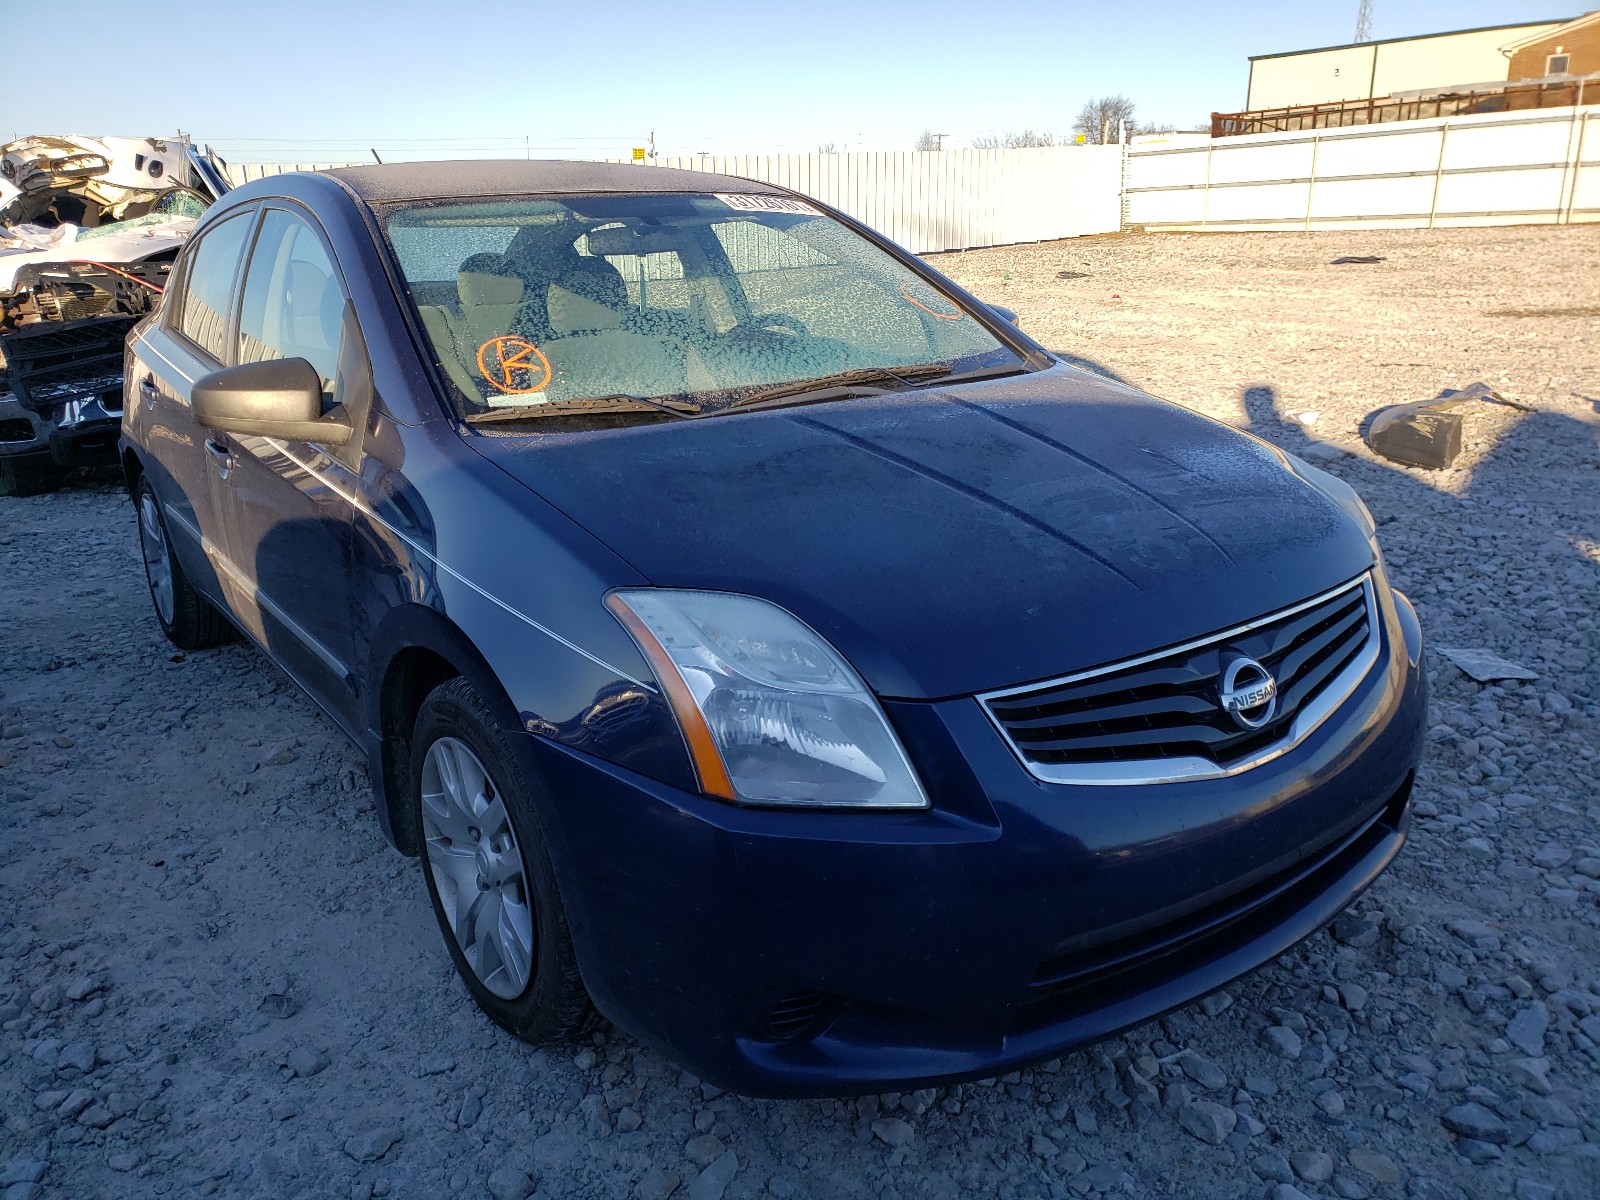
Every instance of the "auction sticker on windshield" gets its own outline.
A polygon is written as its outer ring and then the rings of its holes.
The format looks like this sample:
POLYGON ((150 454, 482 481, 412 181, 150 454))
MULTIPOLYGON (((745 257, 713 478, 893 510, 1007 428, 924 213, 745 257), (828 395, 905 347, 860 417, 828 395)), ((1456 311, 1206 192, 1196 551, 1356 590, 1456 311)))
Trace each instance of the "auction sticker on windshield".
POLYGON ((757 194, 713 194, 714 198, 735 209, 743 211, 789 213, 813 216, 817 214, 817 209, 803 201, 789 197, 757 194))
POLYGON ((508 394, 523 394, 541 391, 549 384, 551 375, 548 359, 538 347, 522 338, 511 336, 500 336, 483 343, 477 353, 477 364, 483 379, 498 391, 508 394))

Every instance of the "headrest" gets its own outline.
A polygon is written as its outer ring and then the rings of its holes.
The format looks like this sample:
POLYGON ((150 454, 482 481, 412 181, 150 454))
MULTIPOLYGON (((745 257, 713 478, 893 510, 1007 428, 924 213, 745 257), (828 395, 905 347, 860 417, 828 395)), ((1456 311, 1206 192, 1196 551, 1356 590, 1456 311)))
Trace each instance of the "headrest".
POLYGON ((524 289, 523 281, 515 276, 462 270, 457 277, 457 291, 462 304, 476 307, 496 305, 516 305, 520 303, 524 289))
POLYGON ((622 323, 622 312, 630 305, 626 285, 619 271, 602 258, 578 257, 565 264, 548 288, 547 305, 551 329, 559 334, 578 330, 616 328, 622 323))

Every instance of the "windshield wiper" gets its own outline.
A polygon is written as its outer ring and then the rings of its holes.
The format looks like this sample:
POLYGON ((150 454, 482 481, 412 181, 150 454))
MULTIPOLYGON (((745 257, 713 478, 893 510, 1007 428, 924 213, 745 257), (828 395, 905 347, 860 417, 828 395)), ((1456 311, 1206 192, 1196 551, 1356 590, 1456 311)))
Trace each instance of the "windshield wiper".
POLYGON ((888 383, 909 386, 916 380, 940 377, 950 374, 951 368, 944 364, 930 363, 891 368, 879 367, 858 368, 811 379, 782 384, 740 397, 718 409, 718 413, 761 406, 778 401, 794 401, 817 392, 817 399, 843 398, 823 394, 843 391, 854 386, 867 386, 888 383))
POLYGON ((493 409, 465 415, 464 420, 471 425, 516 421, 533 421, 558 416, 565 417, 630 412, 664 412, 674 417, 687 418, 700 414, 701 406, 690 402, 618 393, 599 396, 581 397, 532 405, 493 409))

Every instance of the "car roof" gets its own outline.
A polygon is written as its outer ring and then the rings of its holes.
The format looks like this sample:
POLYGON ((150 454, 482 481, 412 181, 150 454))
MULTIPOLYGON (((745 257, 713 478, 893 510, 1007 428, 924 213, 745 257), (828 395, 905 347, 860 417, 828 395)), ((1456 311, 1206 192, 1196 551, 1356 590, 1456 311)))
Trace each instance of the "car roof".
POLYGON ((368 202, 406 201, 539 194, 630 193, 641 194, 730 192, 783 195, 783 188, 735 176, 626 163, 607 163, 561 160, 456 160, 327 168, 317 173, 336 179, 368 202))

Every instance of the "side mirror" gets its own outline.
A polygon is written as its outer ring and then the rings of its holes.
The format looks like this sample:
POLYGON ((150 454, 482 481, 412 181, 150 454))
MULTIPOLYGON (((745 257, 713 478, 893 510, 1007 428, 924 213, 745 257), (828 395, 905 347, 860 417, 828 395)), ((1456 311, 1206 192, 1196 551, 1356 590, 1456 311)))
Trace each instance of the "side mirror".
POLYGON ((1018 315, 1015 311, 990 303, 987 306, 991 311, 1015 326, 1021 327, 1018 315))
POLYGON ((315 369, 302 357, 244 364, 209 374, 192 385, 191 404, 196 421, 206 427, 232 433, 335 445, 347 443, 353 431, 341 407, 324 416, 322 382, 315 369))

